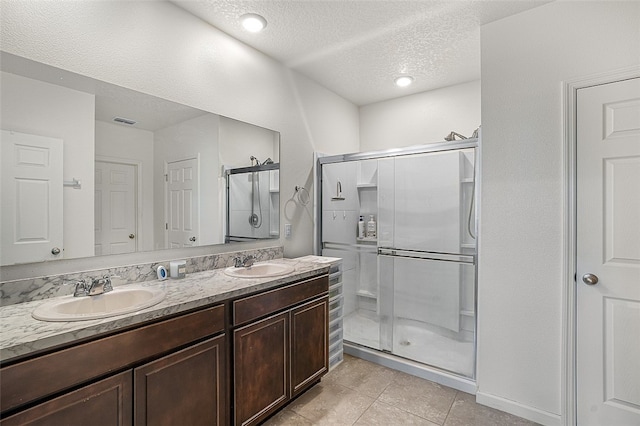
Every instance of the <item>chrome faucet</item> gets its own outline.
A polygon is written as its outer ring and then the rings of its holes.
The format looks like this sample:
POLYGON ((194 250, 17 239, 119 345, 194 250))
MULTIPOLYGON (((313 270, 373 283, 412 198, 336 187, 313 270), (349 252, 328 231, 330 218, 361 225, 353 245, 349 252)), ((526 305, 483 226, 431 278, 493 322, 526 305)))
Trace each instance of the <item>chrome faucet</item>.
POLYGON ((234 267, 238 268, 243 267, 249 268, 253 265, 256 260, 255 256, 249 255, 244 258, 244 259, 240 256, 236 256, 234 259, 234 267))
POLYGON ((112 277, 108 275, 105 275, 101 278, 95 278, 91 280, 91 283, 89 283, 84 279, 77 282, 75 288, 74 297, 87 296, 94 296, 102 294, 109 292, 113 290, 111 279, 112 277))

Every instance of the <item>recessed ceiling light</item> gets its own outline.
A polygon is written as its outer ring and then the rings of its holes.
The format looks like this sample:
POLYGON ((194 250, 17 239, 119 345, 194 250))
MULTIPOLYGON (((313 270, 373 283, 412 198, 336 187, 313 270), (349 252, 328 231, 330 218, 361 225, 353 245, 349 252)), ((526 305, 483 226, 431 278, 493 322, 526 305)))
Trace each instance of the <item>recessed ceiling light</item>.
POLYGON ((243 26, 247 31, 254 32, 258 32, 262 30, 266 27, 267 23, 264 17, 257 14, 252 13, 248 13, 241 16, 240 18, 243 26))
POLYGON ((395 80, 394 81, 396 85, 400 87, 404 87, 408 86, 413 83, 414 79, 413 77, 409 76, 402 76, 395 78, 395 80))

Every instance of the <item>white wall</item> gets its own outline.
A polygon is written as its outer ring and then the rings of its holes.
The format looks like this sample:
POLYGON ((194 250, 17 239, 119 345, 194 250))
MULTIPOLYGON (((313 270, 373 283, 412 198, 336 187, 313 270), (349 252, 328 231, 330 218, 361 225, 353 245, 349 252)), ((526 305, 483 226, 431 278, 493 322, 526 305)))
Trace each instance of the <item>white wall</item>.
POLYGON ((222 166, 237 168, 238 167, 248 167, 256 164, 250 160, 250 156, 255 156, 262 163, 270 158, 276 163, 279 161, 278 142, 279 135, 274 131, 225 117, 220 117, 219 138, 221 142, 219 152, 219 159, 222 166))
POLYGON ((445 136, 453 131, 469 137, 481 123, 480 112, 480 80, 420 93, 360 107, 360 151, 371 151, 443 141, 445 136))
POLYGON ((138 249, 143 251, 154 250, 153 224, 154 216, 153 171, 153 133, 149 131, 117 124, 100 121, 95 121, 95 154, 98 159, 113 161, 122 160, 126 162, 131 161, 138 163, 140 168, 138 173, 142 180, 138 184, 140 189, 137 195, 140 199, 141 210, 139 214, 138 233, 139 243, 138 249))
POLYGON ((479 271, 478 400, 528 417, 542 423, 552 424, 560 422, 562 398, 561 391, 563 255, 563 81, 640 64, 640 2, 554 2, 484 26, 481 31, 483 144, 479 271))
MULTIPOLYGON (((315 149, 329 153, 358 151, 358 112, 357 107, 308 79, 286 69, 283 65, 236 40, 167 2, 126 2, 126 7, 120 2, 33 2, 3 2, 0 27, 3 50, 11 53, 208 111, 251 123, 281 132, 281 212, 292 195, 296 184, 310 188, 312 180, 312 154, 315 149)), ((279 240, 285 247, 285 255, 290 257, 312 253, 313 207, 289 205, 287 221, 293 225, 293 238, 279 240)))
POLYGON ((94 198, 94 126, 95 96, 85 93, 11 74, 1 72, 1 125, 2 129, 43 136, 58 138, 63 140, 63 180, 79 179, 82 183, 82 189, 63 188, 63 222, 64 258, 72 258, 94 256, 94 218, 93 214, 94 198))
POLYGON ((206 114, 154 132, 155 147, 154 152, 154 182, 155 240, 156 248, 165 248, 165 211, 166 189, 164 177, 166 163, 189 159, 198 159, 199 217, 199 226, 198 245, 216 244, 224 241, 224 234, 222 230, 222 208, 220 203, 219 188, 220 169, 219 164, 219 141, 218 137, 220 118, 217 114, 206 114))

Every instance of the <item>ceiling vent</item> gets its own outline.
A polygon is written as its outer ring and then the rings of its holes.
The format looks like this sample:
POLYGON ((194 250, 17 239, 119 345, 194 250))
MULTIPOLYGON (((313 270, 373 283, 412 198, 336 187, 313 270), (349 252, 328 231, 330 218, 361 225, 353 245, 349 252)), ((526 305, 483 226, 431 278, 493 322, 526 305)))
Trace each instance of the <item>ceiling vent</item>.
POLYGON ((121 124, 132 125, 136 124, 136 121, 129 119, 120 117, 116 117, 112 119, 114 120, 113 121, 121 124))

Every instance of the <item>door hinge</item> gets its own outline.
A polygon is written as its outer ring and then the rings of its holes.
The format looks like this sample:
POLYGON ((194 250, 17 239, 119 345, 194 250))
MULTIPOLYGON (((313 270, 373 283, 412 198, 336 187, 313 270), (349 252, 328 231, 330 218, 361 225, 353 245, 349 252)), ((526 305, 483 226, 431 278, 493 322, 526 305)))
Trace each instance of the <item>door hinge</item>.
POLYGON ((168 223, 165 223, 165 230, 168 230, 168 223))
POLYGON ((166 174, 164 175, 165 179, 165 182, 168 182, 168 174, 166 174))

